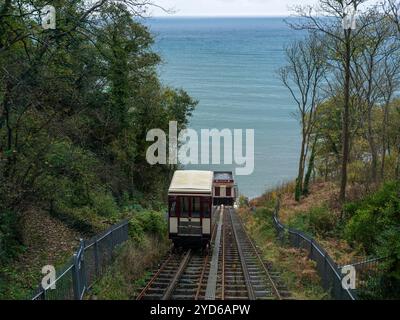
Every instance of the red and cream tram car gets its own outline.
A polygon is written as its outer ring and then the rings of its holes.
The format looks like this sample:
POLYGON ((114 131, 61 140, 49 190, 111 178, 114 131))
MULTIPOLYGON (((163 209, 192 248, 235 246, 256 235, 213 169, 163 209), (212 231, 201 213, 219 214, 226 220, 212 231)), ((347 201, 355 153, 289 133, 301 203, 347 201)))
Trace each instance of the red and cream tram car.
POLYGON ((232 172, 227 171, 225 172, 214 172, 214 180, 213 187, 214 191, 213 192, 214 202, 213 202, 215 206, 223 205, 228 206, 233 206, 237 195, 236 196, 237 189, 232 172))
POLYGON ((210 171, 176 171, 173 177, 169 190, 169 236, 176 246, 204 246, 208 244, 211 238, 212 229, 213 189, 214 174, 210 171))

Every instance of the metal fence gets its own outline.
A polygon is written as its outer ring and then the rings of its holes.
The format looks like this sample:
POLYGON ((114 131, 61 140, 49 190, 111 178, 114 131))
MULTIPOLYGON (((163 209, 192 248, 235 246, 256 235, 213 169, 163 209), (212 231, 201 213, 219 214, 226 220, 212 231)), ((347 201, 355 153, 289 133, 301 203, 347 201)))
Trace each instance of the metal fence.
MULTIPOLYGON (((356 279, 356 283, 357 293, 361 292, 366 289, 370 291, 372 289, 368 287, 368 281, 379 276, 382 272, 382 264, 389 258, 387 257, 385 258, 373 258, 358 262, 350 264, 356 271, 357 276, 356 279)), ((340 270, 346 266, 339 267, 340 270)))
POLYGON ((96 279, 103 274, 106 268, 111 263, 114 251, 117 246, 128 240, 128 229, 129 221, 125 220, 115 225, 106 231, 88 241, 81 240, 79 248, 68 263, 60 270, 56 274, 56 279, 45 288, 40 284, 33 297, 32 300, 82 300, 86 291, 93 285, 96 279))
POLYGON ((310 259, 316 262, 317 271, 322 281, 322 285, 325 290, 331 293, 332 297, 337 300, 355 300, 357 299, 355 291, 353 290, 344 289, 342 284, 343 276, 340 268, 323 248, 312 238, 301 232, 285 226, 280 222, 278 216, 280 208, 279 202, 278 200, 274 213, 273 222, 278 235, 279 240, 284 243, 286 243, 293 247, 305 250, 308 254, 310 259))

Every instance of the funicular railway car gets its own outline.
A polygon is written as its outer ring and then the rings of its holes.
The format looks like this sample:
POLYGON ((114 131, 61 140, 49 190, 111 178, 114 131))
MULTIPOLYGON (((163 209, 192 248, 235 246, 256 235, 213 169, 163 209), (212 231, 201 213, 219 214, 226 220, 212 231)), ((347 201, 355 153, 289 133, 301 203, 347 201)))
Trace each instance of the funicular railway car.
POLYGON ((222 205, 229 206, 233 206, 237 195, 236 194, 237 186, 236 188, 234 177, 232 172, 227 171, 223 172, 214 172, 213 193, 213 199, 214 197, 213 204, 216 206, 222 205))
POLYGON ((211 241, 212 226, 213 216, 212 218, 213 202, 213 172, 209 171, 176 171, 173 177, 169 190, 169 236, 176 246, 205 246, 211 241))

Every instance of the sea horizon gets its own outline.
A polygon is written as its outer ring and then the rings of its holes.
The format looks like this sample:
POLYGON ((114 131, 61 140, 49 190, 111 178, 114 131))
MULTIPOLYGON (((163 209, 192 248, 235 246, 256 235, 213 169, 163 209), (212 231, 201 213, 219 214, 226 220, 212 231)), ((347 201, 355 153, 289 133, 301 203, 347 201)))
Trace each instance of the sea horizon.
POLYGON ((275 15, 214 15, 192 15, 194 16, 186 15, 176 15, 154 16, 144 17, 147 19, 153 19, 151 18, 158 19, 172 19, 176 18, 193 19, 198 19, 206 18, 204 19, 213 18, 290 18, 290 17, 294 18, 296 16, 292 15, 279 14, 275 15))

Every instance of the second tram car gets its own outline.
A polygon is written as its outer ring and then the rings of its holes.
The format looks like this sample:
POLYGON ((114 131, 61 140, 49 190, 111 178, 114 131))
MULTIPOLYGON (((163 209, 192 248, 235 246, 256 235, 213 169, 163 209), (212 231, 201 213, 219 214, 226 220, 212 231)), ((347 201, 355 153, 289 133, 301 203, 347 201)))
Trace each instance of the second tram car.
POLYGON ((229 206, 233 206, 237 195, 237 189, 234 178, 233 173, 234 172, 226 171, 224 172, 214 172, 213 193, 213 199, 214 197, 213 203, 217 206, 222 205, 229 206))

